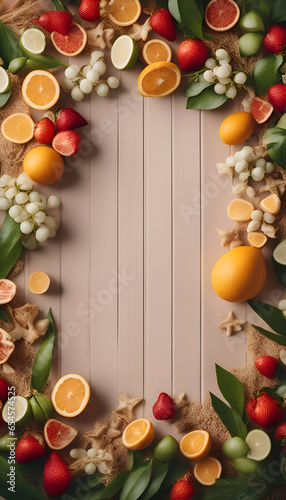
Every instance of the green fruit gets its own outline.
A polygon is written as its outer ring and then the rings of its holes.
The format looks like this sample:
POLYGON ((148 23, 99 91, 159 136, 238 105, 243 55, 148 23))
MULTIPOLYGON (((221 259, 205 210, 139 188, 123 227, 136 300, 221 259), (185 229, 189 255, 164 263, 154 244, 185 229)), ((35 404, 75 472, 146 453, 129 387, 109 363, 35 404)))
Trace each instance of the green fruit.
POLYGON ((272 258, 277 276, 278 279, 282 286, 286 287, 286 239, 283 239, 275 248, 273 252, 272 258))
POLYGON ((11 436, 11 434, 9 433, 7 433, 0 438, 0 450, 2 451, 9 452, 11 448, 11 445, 16 445, 19 439, 19 437, 15 436, 11 436))
POLYGON ((127 35, 122 35, 117 38, 112 47, 111 54, 111 61, 115 68, 121 70, 125 70, 131 68, 136 62, 138 58, 139 50, 137 42, 127 35))
POLYGON ((174 437, 170 435, 167 435, 158 442, 153 451, 153 456, 158 460, 164 461, 167 462, 171 461, 176 456, 178 449, 178 443, 174 437))
POLYGON ((245 439, 246 445, 247 443, 250 449, 247 455, 248 458, 258 461, 262 461, 270 454, 271 448, 271 441, 269 436, 266 432, 261 429, 254 429, 248 433, 245 439))
POLYGON ((264 23, 263 22, 261 18, 256 12, 252 11, 250 11, 240 18, 239 24, 239 28, 246 31, 250 32, 254 32, 265 31, 264 23))
POLYGON ((22 53, 26 56, 31 57, 42 54, 45 48, 46 42, 45 36, 43 32, 36 28, 30 28, 25 30, 22 35, 19 42, 19 47, 22 53))
POLYGON ((9 399, 5 404, 2 411, 2 417, 4 421, 9 424, 15 424, 15 426, 19 428, 25 425, 32 417, 32 413, 31 406, 29 400, 21 396, 15 396, 15 400, 9 399))
MULTIPOLYGON (((276 126, 276 127, 286 129, 286 113, 284 113, 279 120, 276 126)), ((286 68, 285 69, 286 71, 286 68)))
POLYGON ((286 393, 286 384, 285 382, 281 384, 275 389, 275 391, 279 396, 283 398, 286 393))
POLYGON ((13 74, 15 74, 19 72, 25 65, 27 60, 27 57, 21 57, 19 58, 13 59, 10 63, 8 67, 8 71, 13 74))
POLYGON ((33 417, 35 420, 39 425, 44 426, 46 422, 46 421, 50 419, 53 413, 54 409, 51 401, 49 397, 43 394, 36 394, 32 396, 31 395, 30 401, 33 414, 33 417))
POLYGON ((241 475, 246 476, 246 477, 254 474, 258 474, 261 468, 258 461, 245 457, 238 457, 240 458, 236 458, 232 459, 232 463, 235 468, 241 475))
POLYGON ((222 449, 225 455, 232 459, 243 457, 247 457, 246 456, 250 449, 243 439, 237 436, 236 437, 230 438, 224 443, 222 449))
POLYGON ((261 33, 246 33, 246 34, 242 36, 239 40, 239 45, 240 55, 243 57, 247 57, 255 55, 259 50, 261 46, 263 39, 263 34, 261 33))
POLYGON ((9 76, 6 70, 1 66, 0 67, 0 94, 9 92, 11 90, 12 84, 9 76))

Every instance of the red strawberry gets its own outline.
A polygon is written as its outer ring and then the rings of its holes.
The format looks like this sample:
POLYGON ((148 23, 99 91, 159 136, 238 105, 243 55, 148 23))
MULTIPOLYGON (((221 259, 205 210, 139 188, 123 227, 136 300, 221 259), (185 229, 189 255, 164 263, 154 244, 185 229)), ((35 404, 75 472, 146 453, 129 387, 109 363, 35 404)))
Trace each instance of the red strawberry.
POLYGON ((255 365, 257 369, 261 374, 270 379, 272 379, 275 375, 278 363, 276 359, 271 356, 264 355, 257 357, 255 361, 255 365))
POLYGON ((270 27, 269 29, 266 33, 263 40, 263 46, 266 51, 272 53, 279 53, 283 51, 283 47, 286 46, 286 28, 281 25, 275 24, 271 26, 270 27))
POLYGON ((3 403, 4 402, 8 399, 9 386, 6 380, 2 378, 0 378, 0 399, 3 403))
POLYGON ((283 417, 283 412, 280 406, 280 402, 268 394, 264 393, 252 399, 248 402, 246 409, 247 413, 251 420, 263 428, 268 428, 273 426, 281 421, 283 417))
POLYGON ((268 99, 270 103, 274 106, 275 110, 276 110, 282 113, 286 110, 286 85, 278 83, 270 87, 268 91, 268 99))
POLYGON ((90 22, 94 22, 100 17, 99 4, 99 0, 81 0, 81 4, 79 8, 79 14, 82 19, 90 22))
POLYGON ((176 39, 177 33, 174 19, 167 8, 162 8, 151 15, 150 24, 151 28, 157 33, 163 37, 170 41, 174 41, 176 39))
POLYGON ((43 485, 46 491, 49 495, 53 497, 58 496, 63 494, 68 488, 72 479, 72 476, 67 464, 64 461, 57 453, 58 452, 53 451, 50 455, 44 466, 43 475, 43 485))
POLYGON ((205 62, 208 56, 208 50, 205 44, 199 39, 195 38, 181 42, 178 48, 177 55, 179 65, 182 71, 190 71, 195 70, 201 67, 205 62))
POLYGON ((44 450, 43 446, 39 442, 35 437, 30 436, 26 436, 21 438, 17 444, 15 452, 15 456, 17 463, 22 464, 30 462, 42 457, 44 450))
POLYGON ((69 130, 74 130, 74 129, 86 126, 89 123, 82 116, 82 115, 75 110, 71 108, 62 108, 57 112, 56 119, 56 127, 58 131, 69 130))
POLYGON ((42 144, 50 144, 55 136, 56 130, 55 126, 52 120, 51 120, 47 117, 45 117, 36 123, 34 132, 34 136, 37 141, 42 144))
POLYGON ((50 33, 55 31, 65 36, 69 33, 71 28, 72 22, 72 15, 65 11, 58 11, 50 11, 43 13, 40 17, 36 19, 32 19, 32 21, 40 26, 50 33))
POLYGON ((159 396, 153 407, 153 414, 156 420, 168 420, 173 418, 175 414, 176 410, 175 404, 174 403, 171 397, 166 393, 162 392, 159 396))
POLYGON ((82 140, 79 134, 72 130, 62 131, 57 133, 54 138, 52 142, 52 146, 60 155, 67 156, 72 156, 76 154, 79 150, 81 146, 82 140))
POLYGON ((176 482, 172 488, 170 496, 170 500, 190 500, 194 497, 195 493, 195 491, 193 486, 190 481, 187 477, 182 477, 184 478, 181 478, 176 482))
POLYGON ((280 443, 284 450, 286 449, 286 421, 284 421, 280 423, 275 430, 274 437, 276 440, 280 440, 280 443))

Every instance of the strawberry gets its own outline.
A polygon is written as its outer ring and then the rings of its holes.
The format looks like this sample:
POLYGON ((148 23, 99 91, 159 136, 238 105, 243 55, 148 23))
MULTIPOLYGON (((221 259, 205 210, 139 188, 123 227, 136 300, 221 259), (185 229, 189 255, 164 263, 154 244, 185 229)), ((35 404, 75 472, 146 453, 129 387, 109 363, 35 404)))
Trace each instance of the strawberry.
POLYGON ((30 436, 26 436, 21 438, 18 443, 16 447, 15 453, 15 457, 18 464, 22 464, 30 462, 42 457, 44 450, 43 446, 39 442, 35 437, 30 436))
POLYGON ((49 495, 53 497, 61 495, 67 490, 69 486, 72 479, 72 476, 67 464, 65 462, 58 454, 57 452, 53 451, 50 455, 44 466, 43 475, 43 485, 46 491, 49 495))
POLYGON ((74 130, 74 129, 86 126, 89 123, 82 116, 82 115, 75 110, 71 108, 62 108, 57 112, 56 117, 56 127, 58 131, 69 130, 74 130))
POLYGON ((190 481, 187 477, 182 477, 184 478, 181 478, 173 485, 170 496, 170 500, 190 500, 194 497, 195 493, 194 487, 193 486, 190 481))
POLYGON ((99 4, 99 0, 81 0, 81 4, 79 8, 79 14, 81 18, 82 19, 90 22, 94 22, 100 17, 99 4))
POLYGON ((82 142, 80 135, 76 132, 72 130, 62 131, 57 133, 54 138, 52 142, 52 146, 60 155, 67 156, 72 156, 76 154, 79 150, 82 142))
POLYGON ((201 67, 205 62, 208 56, 208 50, 205 44, 199 38, 193 38, 195 39, 186 40, 180 43, 178 48, 177 55, 179 65, 182 71, 190 71, 195 70, 201 67))
POLYGON ((56 132, 55 126, 52 120, 51 120, 47 117, 45 117, 36 123, 34 132, 34 136, 37 141, 42 144, 49 144, 51 143, 56 132))
POLYGON ((286 448, 286 421, 282 421, 276 428, 274 434, 274 439, 279 440, 280 440, 280 444, 283 448, 284 451, 286 448))
POLYGON ((155 419, 158 420, 168 420, 173 418, 175 414, 176 410, 175 404, 174 403, 171 397, 166 393, 162 392, 159 396, 153 407, 153 414, 155 419))
POLYGON ((274 106, 275 110, 280 111, 278 112, 283 113, 286 109, 286 85, 282 84, 281 82, 270 87, 268 91, 268 99, 270 103, 274 106))
POLYGON ((176 39, 177 33, 174 19, 168 9, 162 8, 151 15, 150 24, 151 28, 157 33, 168 40, 172 42, 176 39))
POLYGON ((69 33, 71 28, 72 22, 72 15, 65 11, 49 11, 44 13, 40 17, 36 19, 32 19, 32 22, 44 28, 47 32, 51 33, 55 31, 65 36, 69 33))
POLYGON ((283 51, 283 47, 285 47, 286 45, 286 28, 281 25, 275 24, 271 26, 270 27, 269 29, 266 33, 263 40, 263 46, 266 51, 272 53, 279 53, 283 51))
POLYGON ((283 412, 280 406, 280 402, 268 394, 267 393, 263 393, 252 399, 248 402, 246 409, 247 413, 251 420, 263 428, 267 428, 271 427, 275 425, 281 421, 283 417, 283 412))
POLYGON ((8 399, 9 386, 6 380, 0 377, 0 399, 3 403, 4 402, 8 399))
POLYGON ((272 379, 275 375, 278 363, 276 359, 271 356, 264 355, 257 357, 255 361, 255 365, 257 369, 261 374, 270 379, 272 379))

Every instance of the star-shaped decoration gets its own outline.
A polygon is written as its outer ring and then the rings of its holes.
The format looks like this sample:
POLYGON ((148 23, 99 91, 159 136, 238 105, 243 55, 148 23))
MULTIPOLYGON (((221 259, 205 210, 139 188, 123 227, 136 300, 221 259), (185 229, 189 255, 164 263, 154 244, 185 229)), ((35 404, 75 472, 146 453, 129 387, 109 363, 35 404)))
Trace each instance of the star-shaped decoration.
POLYGON ((239 237, 240 228, 237 224, 232 230, 228 230, 223 228, 218 228, 216 229, 218 233, 221 237, 222 238, 221 245, 224 247, 231 247, 240 246, 242 243, 239 237))
POLYGON ((286 183, 285 180, 281 179, 275 179, 270 175, 268 175, 264 177, 265 185, 260 188, 260 192, 269 192, 278 195, 283 195, 285 191, 285 187, 286 183))
POLYGON ((152 29, 150 25, 150 16, 145 22, 143 25, 136 23, 132 25, 132 30, 130 34, 130 35, 133 39, 137 41, 141 40, 146 41, 147 38, 149 33, 152 29))
POLYGON ((134 407, 142 401, 142 398, 129 398, 126 394, 122 393, 120 393, 118 397, 119 401, 118 406, 115 411, 116 413, 120 412, 119 413, 123 410, 128 409, 132 411, 134 407))
POLYGON ((106 46, 110 48, 112 46, 111 41, 113 38, 115 33, 113 29, 108 28, 104 28, 104 21, 103 21, 99 23, 98 23, 96 27, 89 30, 87 30, 88 44, 94 47, 98 47, 105 50, 106 46))
POLYGON ((235 168, 231 167, 225 163, 218 163, 216 164, 218 171, 218 173, 221 175, 229 175, 232 179, 234 175, 234 169, 235 168))
POLYGON ((227 317, 222 317, 222 320, 220 324, 219 323, 219 328, 224 329, 226 329, 226 335, 230 337, 233 332, 237 332, 242 330, 242 327, 246 322, 242 320, 235 319, 232 311, 230 311, 227 317))

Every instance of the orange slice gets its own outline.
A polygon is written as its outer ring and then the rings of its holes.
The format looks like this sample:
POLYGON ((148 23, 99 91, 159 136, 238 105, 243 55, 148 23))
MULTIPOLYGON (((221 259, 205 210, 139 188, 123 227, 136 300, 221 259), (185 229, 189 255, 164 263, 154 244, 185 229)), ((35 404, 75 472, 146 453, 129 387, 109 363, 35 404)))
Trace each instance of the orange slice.
POLYGON ((1 132, 5 139, 11 142, 19 144, 23 144, 28 142, 33 138, 34 128, 34 122, 28 114, 22 113, 15 113, 8 116, 2 123, 1 128, 1 132))
POLYGON ((85 30, 81 25, 74 21, 73 20, 71 29, 68 35, 64 36, 57 32, 51 32, 51 40, 53 45, 58 52, 64 55, 69 56, 75 56, 82 52, 87 42, 87 34, 85 30))
POLYGON ((43 70, 34 70, 29 73, 25 78, 22 87, 22 94, 25 101, 29 106, 35 109, 40 110, 44 110, 49 109, 56 104, 59 98, 60 94, 60 88, 59 84, 57 80, 52 74, 47 71, 43 70))
POLYGON ((122 438, 123 443, 126 447, 130 449, 135 450, 143 449, 149 446, 152 442, 154 438, 154 429, 153 425, 150 420, 143 418, 137 419, 129 424, 125 429, 123 433, 122 438))
POLYGON ((10 302, 14 297, 16 293, 17 289, 16 285, 13 281, 6 279, 0 279, 0 305, 5 304, 10 302))
POLYGON ((200 461, 195 465, 194 470, 194 475, 198 482, 206 486, 212 486, 220 476, 222 471, 222 467, 220 461, 213 457, 207 457, 200 461))
POLYGON ((49 276, 45 273, 41 271, 36 271, 30 275, 28 284, 29 288, 30 291, 35 294, 42 294, 46 292, 49 288, 50 284, 50 280, 49 276))
POLYGON ((228 206, 227 211, 228 216, 233 220, 238 222, 247 221, 251 219, 251 215, 254 209, 254 205, 250 202, 246 200, 240 198, 232 200, 228 206))
POLYGON ((176 90, 180 83, 181 79, 181 73, 179 68, 174 63, 162 61, 148 65, 140 74, 138 80, 138 90, 141 95, 147 97, 162 97, 170 94, 176 90))
POLYGON ((207 5, 205 11, 205 21, 208 26, 212 29, 216 31, 226 31, 230 29, 238 22, 240 15, 240 10, 237 4, 234 0, 211 0, 207 5))
POLYGON ((257 248, 263 248, 265 245, 268 239, 266 235, 264 233, 260 232, 250 232, 247 237, 249 244, 257 248))
POLYGON ((51 399, 55 409, 60 415, 67 417, 74 417, 80 414, 85 409, 90 397, 90 387, 85 378, 77 374, 67 374, 59 379, 53 389, 51 399))
POLYGON ((211 447, 210 437, 208 432, 203 430, 196 430, 190 432, 184 436, 181 440, 179 445, 181 453, 187 458, 191 460, 201 460, 205 458, 209 454, 211 447))
POLYGON ((278 195, 274 194, 274 193, 263 199, 260 203, 260 207, 261 207, 263 211, 267 212, 273 215, 275 215, 280 211, 281 205, 281 201, 278 195))
POLYGON ((165 41, 157 39, 150 39, 144 46, 142 52, 142 56, 146 64, 151 64, 156 62, 165 61, 171 62, 172 56, 172 52, 170 47, 165 41))
POLYGON ((58 450, 64 449, 66 447, 74 440, 78 433, 76 429, 70 426, 55 419, 49 419, 46 423, 44 427, 44 437, 47 444, 51 449, 58 450))
POLYGON ((114 0, 111 7, 111 11, 108 15, 109 19, 115 24, 119 26, 128 26, 136 22, 139 17, 141 13, 141 5, 139 0, 114 0))

